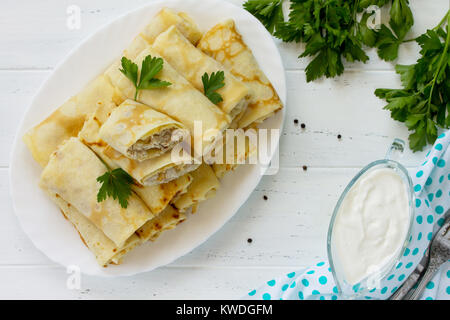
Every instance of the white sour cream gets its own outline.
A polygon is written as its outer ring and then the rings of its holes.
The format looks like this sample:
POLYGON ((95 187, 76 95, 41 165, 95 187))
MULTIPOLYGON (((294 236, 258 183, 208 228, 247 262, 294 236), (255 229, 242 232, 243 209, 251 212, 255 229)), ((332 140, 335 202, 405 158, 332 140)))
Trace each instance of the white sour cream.
POLYGON ((408 231, 410 218, 407 187, 401 177, 392 169, 386 168, 372 169, 360 177, 347 194, 340 206, 333 228, 332 240, 333 258, 338 260, 339 269, 347 282, 352 285, 356 284, 365 278, 392 265, 403 245, 408 231))

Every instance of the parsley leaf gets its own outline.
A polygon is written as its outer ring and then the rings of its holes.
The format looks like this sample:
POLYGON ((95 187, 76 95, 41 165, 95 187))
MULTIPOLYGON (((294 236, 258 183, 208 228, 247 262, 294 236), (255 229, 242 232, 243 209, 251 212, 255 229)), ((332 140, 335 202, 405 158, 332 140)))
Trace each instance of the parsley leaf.
POLYGON ((398 38, 403 39, 408 31, 412 26, 414 22, 413 16, 410 8, 409 7, 409 0, 393 0, 390 11, 390 20, 389 24, 394 31, 398 38))
POLYGON ((223 99, 221 95, 215 91, 225 86, 224 80, 225 76, 223 71, 219 71, 217 72, 213 72, 209 77, 206 71, 202 77, 202 81, 204 89, 204 93, 208 98, 209 100, 215 104, 217 104, 224 100, 223 99))
POLYGON ((387 61, 391 61, 396 59, 398 55, 398 50, 401 43, 401 40, 396 37, 389 28, 384 25, 383 24, 377 34, 377 40, 376 45, 378 54, 380 58, 387 61))
POLYGON ((383 109, 390 110, 392 119, 406 123, 406 127, 412 132, 409 137, 410 148, 414 151, 422 150, 428 144, 432 144, 436 140, 438 127, 446 128, 450 126, 450 35, 449 29, 450 19, 450 10, 435 29, 430 30, 415 39, 421 48, 420 57, 414 65, 396 65, 396 71, 400 76, 403 89, 375 89, 375 95, 389 103, 383 109), (441 27, 447 21, 446 31, 441 27))
POLYGON ((122 208, 127 208, 128 204, 128 198, 132 195, 131 186, 133 182, 133 178, 126 172, 123 169, 120 168, 112 170, 109 170, 102 175, 97 178, 97 181, 101 183, 102 185, 99 190, 97 196, 97 202, 101 202, 105 200, 109 197, 111 197, 115 200, 118 200, 122 208))
POLYGON ((260 20, 270 33, 273 33, 279 24, 284 21, 284 18, 282 8, 282 4, 283 0, 249 0, 242 6, 253 15, 259 20, 260 20))
POLYGON ((122 69, 118 69, 134 84, 136 88, 137 87, 138 75, 138 66, 134 62, 130 60, 125 57, 122 57, 121 61, 122 69))
POLYGON ((118 69, 134 84, 136 90, 134 99, 136 100, 139 90, 159 88, 169 86, 172 84, 169 82, 154 78, 158 73, 162 70, 164 62, 162 58, 158 58, 148 55, 142 62, 141 73, 138 81, 138 65, 133 62, 125 57, 122 57, 121 63, 122 65, 122 69, 118 69))

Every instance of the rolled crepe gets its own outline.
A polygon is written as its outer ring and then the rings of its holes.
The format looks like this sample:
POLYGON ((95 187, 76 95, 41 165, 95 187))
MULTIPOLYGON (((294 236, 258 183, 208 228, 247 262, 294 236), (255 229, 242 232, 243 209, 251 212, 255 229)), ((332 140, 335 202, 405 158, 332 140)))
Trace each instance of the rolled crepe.
POLYGON ((47 164, 50 156, 62 142, 72 137, 76 137, 82 128, 84 123, 88 116, 94 112, 99 105, 116 106, 122 102, 121 95, 110 83, 106 77, 100 76, 86 87, 78 94, 71 98, 55 111, 47 118, 24 135, 23 140, 31 152, 34 159, 43 167, 47 164))
POLYGON ((189 156, 184 157, 180 156, 180 158, 172 157, 172 152, 168 152, 160 156, 143 161, 139 161, 128 158, 107 144, 101 139, 99 134, 100 128, 107 120, 113 111, 115 107, 111 108, 108 106, 99 106, 86 122, 79 134, 81 141, 88 146, 111 168, 121 168, 133 177, 140 185, 147 186, 152 186, 168 182, 178 178, 197 168, 198 164, 191 163, 189 156))
POLYGON ((155 241, 163 231, 174 229, 177 225, 186 220, 186 214, 178 211, 176 209, 169 205, 160 214, 147 222, 137 231, 137 233, 142 241, 150 240, 155 241))
POLYGON ((170 9, 164 8, 153 18, 149 25, 147 25, 142 33, 142 35, 149 43, 153 43, 157 36, 172 26, 176 26, 179 31, 192 43, 195 45, 201 38, 202 34, 194 20, 187 14, 183 12, 179 12, 177 13, 170 9))
POLYGON ((187 134, 187 130, 183 125, 164 114, 157 111, 143 104, 131 100, 127 100, 114 109, 109 117, 99 130, 100 138, 116 150, 129 158, 141 161, 159 156, 171 149, 177 144, 180 143, 187 134))
POLYGON ((190 41, 195 45, 199 40, 201 38, 202 34, 194 20, 188 15, 182 12, 177 13, 170 9, 165 8, 160 11, 151 21, 138 36, 134 38, 132 42, 124 51, 123 55, 130 59, 134 59, 151 44, 153 43, 157 36, 168 29, 169 27, 174 26, 190 41))
POLYGON ((244 128, 253 123, 260 123, 282 108, 282 104, 275 90, 265 75, 259 67, 257 62, 251 51, 245 43, 235 27, 234 20, 228 20, 218 24, 204 34, 197 47, 229 69, 232 74, 248 86, 253 93, 246 111, 238 123, 238 128, 244 128))
POLYGON ((173 68, 190 82, 199 91, 204 92, 204 88, 202 80, 202 76, 206 73, 209 75, 214 72, 224 71, 224 86, 216 91, 221 95, 223 100, 217 104, 226 114, 229 114, 233 121, 238 120, 246 109, 248 103, 249 93, 249 88, 235 77, 218 62, 198 49, 190 42, 183 35, 174 25, 157 37, 153 44, 153 48, 167 60, 173 68))
POLYGON ((155 216, 162 212, 168 205, 172 200, 181 195, 187 192, 187 190, 193 179, 190 174, 186 174, 178 178, 167 183, 150 186, 143 186, 135 184, 132 188, 135 193, 141 198, 150 209, 155 216))
POLYGON ((173 203, 174 207, 178 209, 181 212, 185 212, 190 209, 195 213, 197 205, 201 202, 206 200, 214 196, 220 184, 214 172, 210 166, 204 163, 199 166, 199 168, 191 173, 193 180, 191 184, 188 188, 186 193, 182 195, 177 199, 173 203))
POLYGON ((65 201, 74 207, 88 219, 119 247, 123 247, 125 243, 139 227, 154 216, 148 208, 134 193, 128 198, 128 208, 122 208, 118 201, 110 197, 101 202, 97 202, 97 195, 101 185, 96 179, 108 170, 102 161, 87 147, 77 138, 71 138, 65 142, 52 154, 48 163, 41 174, 40 186, 49 193, 57 194, 65 201))
MULTIPOLYGON (((185 192, 187 188, 192 181, 192 177, 188 174, 183 174, 178 178, 166 183, 149 186, 144 186, 140 184, 133 184, 132 189, 145 203, 150 208, 151 212, 155 215, 159 214, 169 203, 173 198, 185 192)), ((110 148, 99 137, 99 129, 116 107, 113 105, 100 105, 94 113, 90 116, 82 130, 79 134, 80 139, 87 145, 113 169, 120 168, 120 163, 128 161, 124 157, 120 157, 121 160, 117 162, 112 158, 107 155, 110 148)), ((138 169, 139 162, 129 162, 134 163, 138 169)))
POLYGON ((54 202, 59 206, 65 218, 71 222, 79 233, 81 239, 86 246, 94 255, 99 265, 105 267, 109 264, 120 264, 124 256, 139 244, 142 242, 135 232, 130 238, 128 238, 123 247, 118 247, 99 229, 73 206, 64 200, 57 194, 53 193, 49 193, 49 195, 54 202))
MULTIPOLYGON (((166 114, 177 121, 182 123, 189 129, 192 139, 198 143, 202 144, 201 149, 204 153, 210 150, 214 145, 219 134, 228 127, 231 122, 231 118, 210 101, 201 92, 197 90, 184 78, 166 61, 164 61, 163 69, 157 76, 158 79, 170 82, 172 84, 167 87, 148 90, 140 90, 137 97, 138 101, 150 106, 156 110, 166 114), (195 121, 202 126, 202 130, 194 130, 195 121)), ((133 98, 135 94, 135 88, 131 81, 120 72, 121 62, 117 61, 107 70, 105 74, 114 86, 123 93, 126 98, 133 98)), ((161 56, 149 46, 133 61, 139 65, 146 56, 159 57, 161 56)))

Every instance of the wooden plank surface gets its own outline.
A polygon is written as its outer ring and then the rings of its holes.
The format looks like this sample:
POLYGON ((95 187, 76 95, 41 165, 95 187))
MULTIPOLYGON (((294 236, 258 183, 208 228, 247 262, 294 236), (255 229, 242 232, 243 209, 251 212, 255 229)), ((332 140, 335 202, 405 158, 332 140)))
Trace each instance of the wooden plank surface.
MULTIPOLYGON (((81 290, 68 290, 66 286, 67 274, 64 268, 57 265, 36 249, 21 228, 13 212, 9 191, 9 155, 17 127, 30 102, 42 83, 64 56, 87 36, 106 23, 129 11, 146 4, 147 0, 76 0, 3 0, 0 12, 0 148, 0 208, 4 218, 0 230, 0 298, 72 298, 76 299, 109 298, 195 298, 239 298, 254 287, 277 275, 303 267, 326 258, 326 233, 330 217, 336 201, 346 184, 361 167, 374 160, 382 158, 393 137, 407 138, 408 133, 403 124, 393 121, 382 107, 384 103, 373 95, 374 89, 380 87, 398 87, 400 83, 391 63, 380 61, 373 50, 369 51, 370 63, 347 65, 346 73, 339 78, 306 83, 304 69, 309 60, 297 58, 302 49, 301 45, 282 43, 276 40, 286 68, 288 95, 286 122, 280 143, 280 169, 277 175, 264 177, 247 202, 225 226, 205 243, 170 265, 151 272, 132 277, 109 279, 83 276, 81 290), (81 30, 69 30, 66 26, 67 6, 77 4, 82 10, 81 30), (306 125, 305 130, 300 127, 301 123, 306 125)), ((412 37, 435 25, 444 11, 448 9, 448 0, 421 1, 411 0, 416 23, 411 33, 412 37)), ((417 56, 417 46, 412 43, 402 47, 399 62, 413 63, 417 56)), ((425 154, 407 152, 402 160, 409 168, 417 165, 425 154)), ((242 0, 230 0, 240 5, 242 0)))

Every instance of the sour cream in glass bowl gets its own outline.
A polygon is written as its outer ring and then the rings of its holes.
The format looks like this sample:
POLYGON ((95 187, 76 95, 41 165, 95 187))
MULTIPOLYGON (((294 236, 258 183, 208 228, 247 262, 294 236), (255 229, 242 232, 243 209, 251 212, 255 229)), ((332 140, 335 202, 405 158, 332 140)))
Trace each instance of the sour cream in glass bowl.
POLYGON ((407 171, 399 162, 389 159, 395 151, 403 152, 404 144, 402 140, 396 139, 392 145, 386 159, 374 161, 361 170, 351 181, 342 194, 336 206, 329 226, 327 243, 329 260, 333 275, 339 291, 343 296, 356 298, 363 292, 376 287, 380 280, 390 272, 400 258, 408 242, 414 217, 414 195, 412 181, 407 171))

